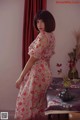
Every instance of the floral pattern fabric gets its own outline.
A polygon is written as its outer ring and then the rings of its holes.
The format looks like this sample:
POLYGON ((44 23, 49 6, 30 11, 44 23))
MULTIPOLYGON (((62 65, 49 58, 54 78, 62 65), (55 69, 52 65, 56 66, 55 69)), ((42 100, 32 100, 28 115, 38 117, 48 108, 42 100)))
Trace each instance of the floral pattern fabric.
POLYGON ((46 118, 44 114, 44 111, 46 107, 46 91, 51 82, 51 78, 52 76, 50 68, 50 59, 51 57, 54 53, 54 37, 53 33, 47 33, 45 32, 44 34, 40 33, 38 35, 34 41, 33 41, 29 47, 29 51, 28 54, 37 58, 37 60, 34 64, 29 72, 25 75, 24 79, 21 84, 20 88, 16 102, 15 117, 16 120, 45 120, 46 118))

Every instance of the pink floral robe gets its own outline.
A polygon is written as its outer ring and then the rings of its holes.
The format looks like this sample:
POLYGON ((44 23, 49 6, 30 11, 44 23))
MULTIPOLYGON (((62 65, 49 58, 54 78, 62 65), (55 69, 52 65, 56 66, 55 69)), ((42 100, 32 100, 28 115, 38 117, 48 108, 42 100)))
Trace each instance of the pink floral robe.
POLYGON ((17 99, 16 104, 15 115, 15 119, 20 120, 45 120, 44 109, 45 111, 46 103, 46 99, 45 94, 46 96, 46 91, 51 82, 51 72, 49 63, 50 61, 51 56, 54 54, 54 37, 53 33, 49 33, 45 32, 46 33, 39 33, 35 40, 33 41, 29 47, 29 51, 28 53, 31 57, 31 55, 37 58, 37 60, 34 65, 33 65, 31 69, 26 75, 24 78, 23 82, 21 84, 17 99))

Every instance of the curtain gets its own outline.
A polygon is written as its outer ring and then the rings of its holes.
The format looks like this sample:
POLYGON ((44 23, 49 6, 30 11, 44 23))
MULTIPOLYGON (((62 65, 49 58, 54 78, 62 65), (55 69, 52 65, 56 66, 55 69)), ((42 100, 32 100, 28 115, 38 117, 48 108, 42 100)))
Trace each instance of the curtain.
POLYGON ((24 11, 24 18, 23 29, 23 33, 22 48, 22 69, 23 69, 26 63, 29 58, 28 52, 28 48, 30 44, 35 38, 37 34, 37 32, 33 26, 33 21, 34 17, 39 10, 45 10, 46 8, 46 0, 25 0, 24 11))

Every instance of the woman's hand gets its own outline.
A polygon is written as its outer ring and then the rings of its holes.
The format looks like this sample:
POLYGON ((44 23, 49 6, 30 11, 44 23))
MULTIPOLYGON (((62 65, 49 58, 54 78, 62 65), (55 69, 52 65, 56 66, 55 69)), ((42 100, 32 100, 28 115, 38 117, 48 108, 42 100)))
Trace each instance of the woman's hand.
POLYGON ((16 82, 16 88, 20 89, 20 85, 23 80, 22 76, 21 78, 20 76, 16 82))

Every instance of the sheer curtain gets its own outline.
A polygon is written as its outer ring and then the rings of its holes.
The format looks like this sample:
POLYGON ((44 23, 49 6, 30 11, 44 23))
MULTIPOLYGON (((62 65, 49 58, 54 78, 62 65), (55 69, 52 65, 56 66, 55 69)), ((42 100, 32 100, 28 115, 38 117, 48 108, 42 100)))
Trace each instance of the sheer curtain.
POLYGON ((24 21, 23 25, 24 23, 23 28, 23 35, 22 48, 22 52, 23 50, 22 55, 22 67, 23 69, 29 57, 28 54, 28 48, 31 42, 33 41, 37 34, 37 32, 33 26, 33 19, 37 12, 40 10, 46 9, 46 0, 25 0, 24 13, 24 21))

